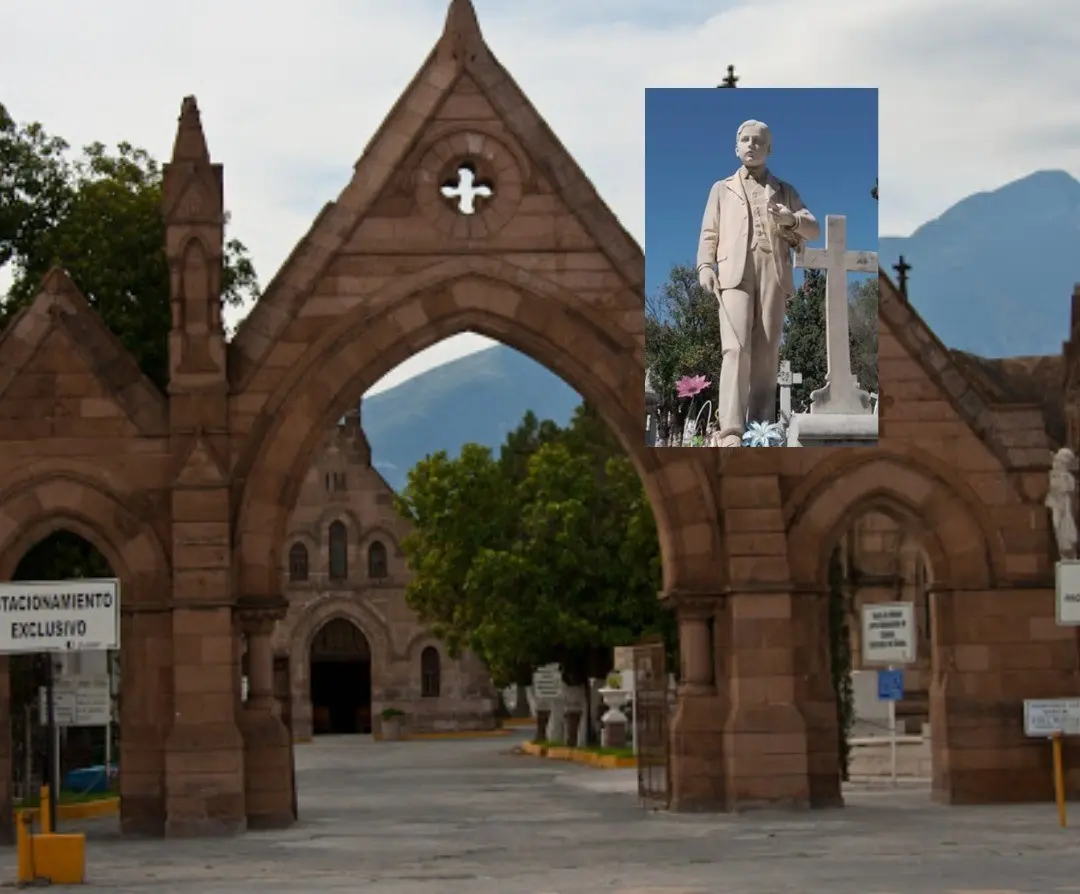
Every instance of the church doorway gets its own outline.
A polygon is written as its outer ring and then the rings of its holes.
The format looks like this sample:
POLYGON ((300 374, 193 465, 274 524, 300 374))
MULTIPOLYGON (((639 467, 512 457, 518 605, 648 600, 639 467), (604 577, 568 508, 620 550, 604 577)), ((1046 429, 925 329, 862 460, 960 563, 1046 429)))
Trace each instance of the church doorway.
POLYGON ((371 704, 372 700, 371 649, 366 636, 355 624, 345 618, 333 618, 322 626, 313 639, 310 651, 310 695, 313 712, 313 731, 314 735, 337 734, 370 734, 372 730, 371 704))

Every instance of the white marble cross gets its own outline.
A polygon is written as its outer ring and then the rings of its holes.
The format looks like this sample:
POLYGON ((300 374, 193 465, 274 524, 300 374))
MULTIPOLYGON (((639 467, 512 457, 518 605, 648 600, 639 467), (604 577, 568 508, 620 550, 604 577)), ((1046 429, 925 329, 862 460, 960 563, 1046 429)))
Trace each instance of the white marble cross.
POLYGON ((827 372, 825 385, 811 394, 810 413, 845 414, 865 415, 871 411, 869 393, 860 389, 851 368, 847 278, 847 272, 875 273, 878 269, 877 251, 848 251, 846 245, 846 217, 829 215, 826 219, 826 248, 803 248, 796 254, 796 266, 811 269, 822 269, 826 271, 826 332, 827 372))
POLYGON ((787 420, 791 414, 791 389, 793 385, 797 385, 802 383, 803 378, 800 372, 792 372, 790 361, 784 360, 780 362, 777 382, 780 388, 780 405, 781 421, 787 420))
POLYGON ((457 185, 449 184, 443 186, 441 192, 444 197, 459 199, 457 210, 462 214, 467 215, 474 214, 476 210, 475 203, 476 198, 490 198, 493 194, 492 190, 488 185, 476 183, 476 174, 471 168, 463 166, 457 171, 459 180, 457 185))

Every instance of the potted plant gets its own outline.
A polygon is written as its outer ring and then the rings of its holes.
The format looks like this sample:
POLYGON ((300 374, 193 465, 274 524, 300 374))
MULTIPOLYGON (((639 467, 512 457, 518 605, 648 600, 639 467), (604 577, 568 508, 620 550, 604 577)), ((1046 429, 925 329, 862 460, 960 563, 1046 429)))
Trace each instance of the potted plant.
POLYGON ((381 739, 385 741, 396 741, 400 739, 402 718, 405 716, 404 711, 394 707, 389 707, 382 710, 380 715, 381 719, 381 739))

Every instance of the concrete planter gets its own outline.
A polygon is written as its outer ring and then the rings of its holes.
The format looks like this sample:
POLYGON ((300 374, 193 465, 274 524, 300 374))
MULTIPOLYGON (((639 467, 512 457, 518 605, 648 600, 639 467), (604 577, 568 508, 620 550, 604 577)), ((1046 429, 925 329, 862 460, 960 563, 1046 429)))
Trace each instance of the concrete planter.
POLYGON ((381 725, 381 739, 384 741, 398 741, 401 737, 402 717, 398 716, 383 718, 381 725))

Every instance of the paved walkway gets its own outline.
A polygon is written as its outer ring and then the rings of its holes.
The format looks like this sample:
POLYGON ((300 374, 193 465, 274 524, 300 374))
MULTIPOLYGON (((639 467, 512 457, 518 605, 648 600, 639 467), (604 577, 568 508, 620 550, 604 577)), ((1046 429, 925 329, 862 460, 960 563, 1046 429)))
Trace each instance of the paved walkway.
MULTIPOLYGON (((966 809, 931 807, 924 788, 852 790, 848 809, 800 814, 767 813, 738 817, 643 813, 633 797, 634 771, 602 771, 508 753, 515 739, 379 743, 363 738, 343 738, 302 746, 297 753, 303 822, 286 832, 249 834, 232 840, 125 842, 102 824, 93 826, 88 851, 90 889, 122 894, 290 894, 332 892, 395 894, 790 894, 1045 894, 1080 891, 1080 809, 1076 829, 1058 830, 1053 806, 966 809)), ((15 880, 15 854, 0 851, 0 883, 15 880)))

